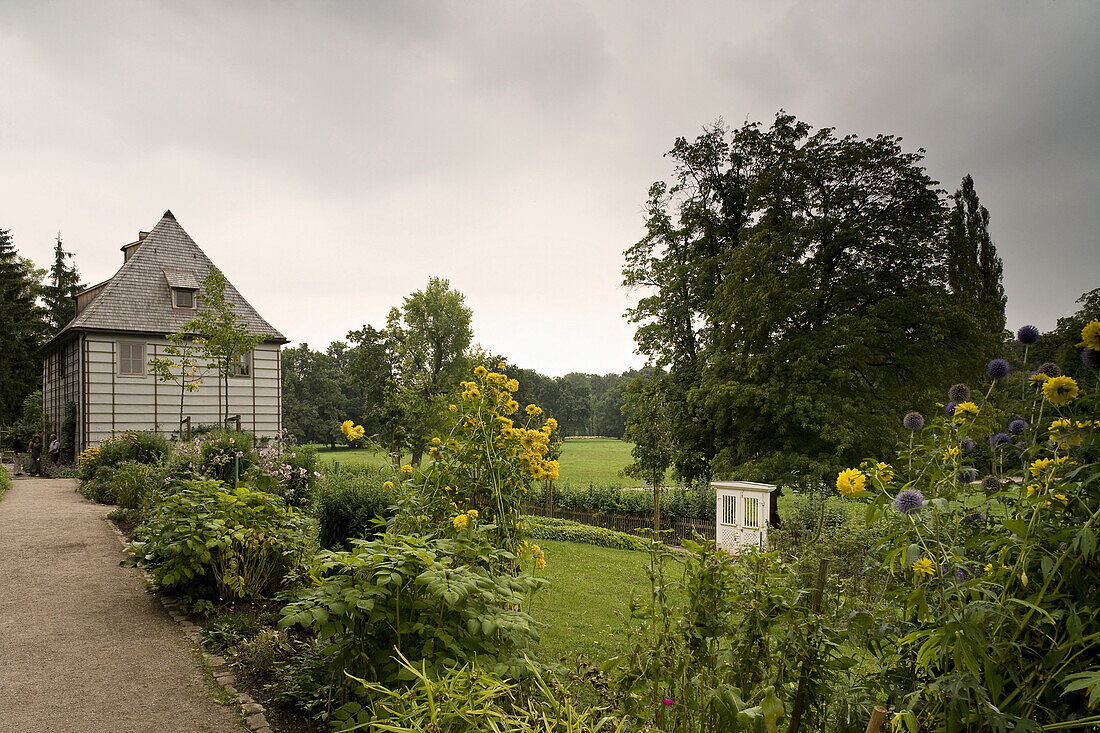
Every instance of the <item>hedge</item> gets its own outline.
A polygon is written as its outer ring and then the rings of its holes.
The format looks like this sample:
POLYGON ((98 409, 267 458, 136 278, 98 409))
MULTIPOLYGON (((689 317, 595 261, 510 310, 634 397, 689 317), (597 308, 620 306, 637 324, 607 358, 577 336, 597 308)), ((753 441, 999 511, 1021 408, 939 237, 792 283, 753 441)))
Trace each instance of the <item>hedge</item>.
POLYGON ((648 544, 643 538, 625 533, 557 518, 529 516, 524 518, 522 528, 528 537, 532 539, 577 542, 616 549, 635 550, 645 550, 648 544))

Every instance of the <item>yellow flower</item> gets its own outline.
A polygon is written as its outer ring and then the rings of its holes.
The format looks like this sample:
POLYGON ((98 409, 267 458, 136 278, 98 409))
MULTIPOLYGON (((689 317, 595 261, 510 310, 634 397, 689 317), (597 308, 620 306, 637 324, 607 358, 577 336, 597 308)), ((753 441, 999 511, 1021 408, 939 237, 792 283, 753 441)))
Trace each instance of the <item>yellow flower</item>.
POLYGON ((469 517, 464 513, 460 514, 454 518, 453 523, 454 528, 459 531, 464 530, 467 526, 469 521, 469 517))
POLYGON ((545 426, 549 427, 551 431, 557 429, 559 423, 553 417, 547 419, 545 422, 545 426))
POLYGON ((542 409, 537 406, 538 405, 530 404, 526 406, 526 413, 531 416, 534 416, 542 413, 542 409))
POLYGON ((484 377, 488 372, 485 366, 478 365, 474 370, 474 374, 480 377, 484 377))
POLYGON ((1072 378, 1064 375, 1048 379, 1043 385, 1043 391, 1044 399, 1048 401, 1055 406, 1064 406, 1078 396, 1079 392, 1077 384, 1072 378))
POLYGON ((1046 373, 1037 372, 1029 377, 1029 382, 1032 386, 1036 387, 1040 387, 1050 378, 1046 373))
POLYGON ((925 575, 930 576, 934 575, 934 566, 932 562, 929 558, 920 558, 913 563, 912 568, 914 573, 918 575, 925 575))
POLYGON ((952 447, 942 453, 943 460, 948 461, 959 456, 960 454, 960 448, 956 447, 952 447))
POLYGON ((978 406, 972 401, 965 401, 956 405, 954 413, 954 417, 958 420, 963 420, 969 417, 977 416, 979 410, 978 406))
POLYGON ((470 517, 474 518, 478 518, 478 513, 476 509, 472 509, 467 512, 467 513, 470 517))
POLYGON ((392 481, 387 481, 383 483, 383 489, 388 490, 393 489, 394 485, 392 481))
POLYGON ((878 469, 881 480, 888 483, 894 478, 892 467, 885 463, 879 462, 876 467, 878 469))
POLYGON ((441 444, 441 439, 438 437, 433 437, 431 441, 432 444, 437 446, 441 444))
POLYGON ((1027 485, 1027 493, 1030 495, 1038 493, 1044 489, 1041 485, 1034 483, 1027 485))
POLYGON ((519 385, 518 381, 514 379, 509 379, 505 385, 506 389, 510 392, 514 392, 519 389, 519 385))
POLYGON ((838 474, 837 485, 838 491, 845 497, 849 497, 865 490, 866 476, 856 468, 844 470, 838 474))
POLYGON ((400 470, 402 474, 407 475, 411 475, 413 472, 413 468, 410 464, 406 464, 401 466, 400 470))
MULTIPOLYGON (((1081 435, 1061 435, 1061 430, 1073 430, 1074 426, 1072 421, 1068 419, 1060 419, 1052 422, 1049 432, 1051 438, 1059 448, 1066 449, 1082 443, 1085 438, 1081 435)), ((1090 426, 1092 421, 1076 421, 1076 428, 1080 430, 1090 426)))
POLYGON ((1037 477, 1042 478, 1047 472, 1052 470, 1055 465, 1055 461, 1051 459, 1037 459, 1030 464, 1030 470, 1033 475, 1037 477))
POLYGON ((1100 351, 1100 321, 1094 320, 1084 326, 1082 333, 1083 345, 1095 351, 1100 351))
POLYGON ((455 413, 457 412, 457 406, 454 404, 450 404, 448 408, 450 412, 455 413))
POLYGON ((1068 505, 1068 498, 1064 494, 1058 493, 1053 495, 1053 498, 1058 501, 1064 506, 1068 505))
POLYGON ((501 370, 505 370, 506 368, 506 363, 502 361, 498 363, 497 368, 501 370))
POLYGON ((994 570, 994 567, 992 563, 988 563, 985 567, 985 572, 988 574, 992 574, 994 570))
POLYGON ((540 556, 540 557, 536 559, 535 565, 536 569, 541 570, 546 567, 546 563, 544 558, 540 556))

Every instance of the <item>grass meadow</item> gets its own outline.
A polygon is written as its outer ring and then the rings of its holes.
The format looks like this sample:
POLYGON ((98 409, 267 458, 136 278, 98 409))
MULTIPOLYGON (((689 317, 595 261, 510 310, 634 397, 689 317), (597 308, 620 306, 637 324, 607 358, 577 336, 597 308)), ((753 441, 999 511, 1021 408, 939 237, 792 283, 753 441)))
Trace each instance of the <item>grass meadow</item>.
MULTIPOLYGON (((596 485, 603 487, 626 487, 638 485, 637 479, 620 476, 621 470, 632 462, 630 443, 611 438, 595 438, 591 439, 566 439, 560 460, 560 478, 556 485, 560 487, 596 485)), ((325 446, 317 446, 318 462, 329 471, 333 471, 335 462, 339 461, 342 467, 364 466, 383 467, 388 464, 388 457, 382 450, 365 448, 360 449, 338 448, 334 450, 325 446)), ((410 456, 403 456, 403 460, 408 461, 410 456)))

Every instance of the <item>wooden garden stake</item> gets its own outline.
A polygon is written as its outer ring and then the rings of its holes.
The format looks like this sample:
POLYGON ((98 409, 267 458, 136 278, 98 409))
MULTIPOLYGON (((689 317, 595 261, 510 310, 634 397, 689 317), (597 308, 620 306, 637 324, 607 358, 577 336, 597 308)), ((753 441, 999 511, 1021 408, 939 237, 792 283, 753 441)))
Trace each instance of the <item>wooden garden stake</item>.
POLYGON ((882 727, 885 721, 885 718, 888 712, 886 708, 881 706, 875 706, 871 717, 866 729, 866 733, 880 733, 882 727))
MULTIPOLYGON (((794 705, 789 733, 798 733, 800 726, 804 704, 804 700, 809 673, 810 659, 808 654, 803 661, 794 705)), ((828 560, 823 558, 820 562, 812 608, 813 615, 818 615, 820 611, 828 560)))

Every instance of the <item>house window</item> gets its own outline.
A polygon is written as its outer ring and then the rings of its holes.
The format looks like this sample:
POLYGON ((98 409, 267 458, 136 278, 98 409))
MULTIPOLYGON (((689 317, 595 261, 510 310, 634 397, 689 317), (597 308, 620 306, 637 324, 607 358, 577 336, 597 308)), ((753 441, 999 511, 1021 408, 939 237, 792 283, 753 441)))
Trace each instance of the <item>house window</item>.
POLYGON ((732 495, 722 495, 722 524, 727 525, 734 525, 736 522, 736 501, 737 497, 732 495))
POLYGON ((237 363, 231 365, 230 372, 230 376, 235 377, 251 377, 251 352, 240 356, 237 363))
POLYGON ((190 309, 195 307, 194 298, 194 291, 182 288, 173 288, 173 305, 177 308, 186 308, 190 309))
POLYGON ((756 498, 744 497, 744 519, 743 526, 751 528, 756 528, 761 526, 760 519, 760 500, 756 498))
POLYGON ((119 345, 119 375, 126 375, 143 376, 145 372, 145 343, 121 342, 119 345))

